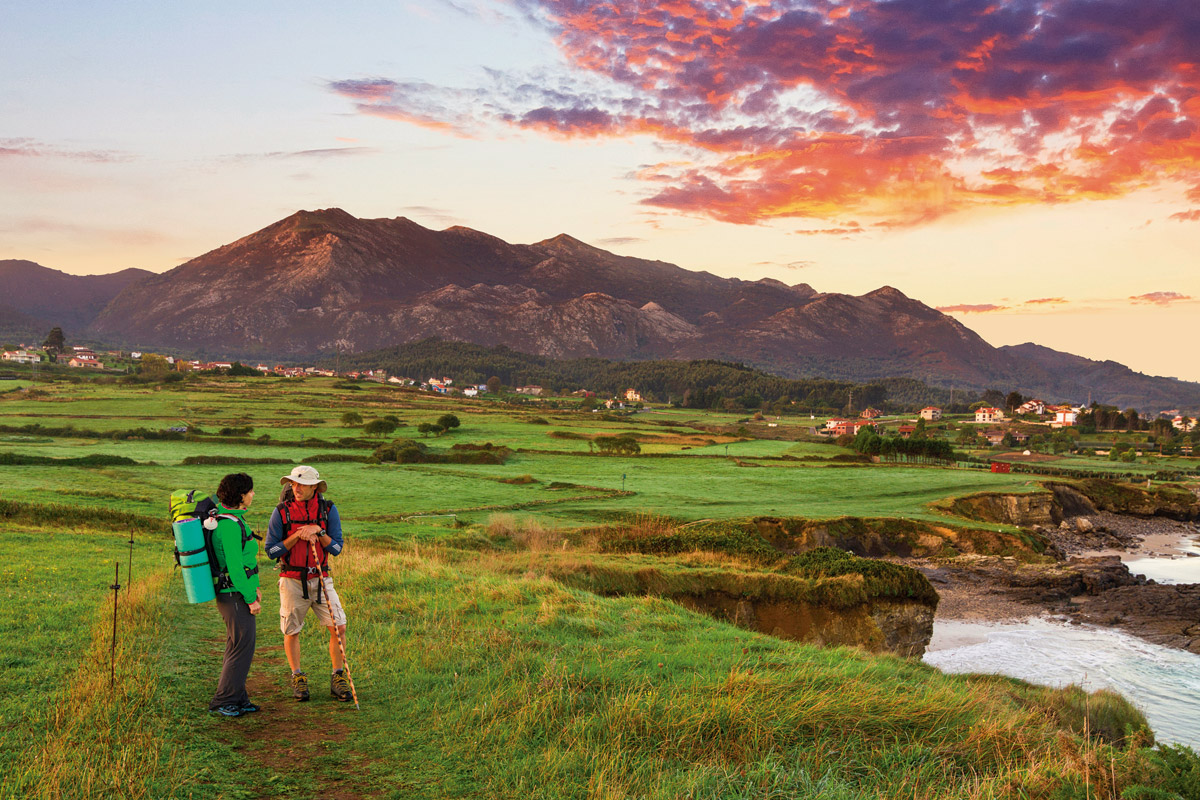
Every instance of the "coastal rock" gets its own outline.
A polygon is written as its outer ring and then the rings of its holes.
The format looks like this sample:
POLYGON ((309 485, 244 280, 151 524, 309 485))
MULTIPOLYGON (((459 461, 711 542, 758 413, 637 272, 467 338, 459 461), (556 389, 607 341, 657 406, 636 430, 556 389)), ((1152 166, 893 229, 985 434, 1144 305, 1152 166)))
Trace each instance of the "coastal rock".
POLYGON ((740 627, 787 639, 825 646, 855 646, 874 653, 885 652, 904 657, 921 658, 932 636, 936 605, 915 601, 876 599, 854 607, 837 609, 795 600, 737 597, 721 591, 710 591, 700 594, 668 595, 670 599, 689 609, 722 619, 740 627))
MULTIPOLYGON (((1145 578, 1131 574, 1118 556, 1073 557, 1066 561, 1050 564, 1023 564, 1009 558, 985 557, 961 557, 938 567, 938 577, 959 591, 1001 597, 1006 601, 1038 606, 1052 611, 1065 607, 1076 597, 1100 594, 1114 588, 1147 583, 1145 578)), ((928 579, 933 580, 925 569, 921 569, 928 579)))
POLYGON ((1118 627, 1151 642, 1200 654, 1200 584, 1167 585, 1150 584, 1120 586, 1085 599, 1074 609, 1072 616, 1079 622, 1118 627))
POLYGON ((1053 493, 1040 492, 1025 494, 1010 494, 988 493, 973 495, 956 499, 951 506, 951 512, 969 519, 1028 527, 1039 525, 1051 525, 1061 522, 1062 516, 1053 493))

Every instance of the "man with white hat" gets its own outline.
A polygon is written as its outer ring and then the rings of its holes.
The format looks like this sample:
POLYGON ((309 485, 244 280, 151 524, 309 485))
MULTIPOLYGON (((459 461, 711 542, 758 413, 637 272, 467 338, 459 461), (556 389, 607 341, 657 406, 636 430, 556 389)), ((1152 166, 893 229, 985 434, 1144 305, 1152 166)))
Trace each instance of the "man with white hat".
POLYGON ((334 504, 323 497, 328 486, 314 467, 301 465, 279 481, 284 487, 279 504, 274 511, 269 522, 265 549, 269 557, 279 559, 281 577, 279 581, 281 627, 284 638, 284 649, 292 674, 293 697, 302 702, 309 699, 308 678, 301 669, 299 635, 309 608, 314 611, 320 624, 330 629, 329 653, 332 664, 331 693, 337 700, 350 701, 352 694, 342 657, 345 640, 346 617, 329 573, 328 558, 342 553, 343 539, 339 515, 334 504))

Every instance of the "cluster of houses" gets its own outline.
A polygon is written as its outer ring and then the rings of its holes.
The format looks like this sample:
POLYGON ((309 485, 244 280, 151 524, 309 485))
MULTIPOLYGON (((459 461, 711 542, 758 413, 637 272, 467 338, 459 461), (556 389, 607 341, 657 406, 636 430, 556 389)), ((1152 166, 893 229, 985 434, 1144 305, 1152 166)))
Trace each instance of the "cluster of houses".
POLYGON ((22 348, 14 351, 4 350, 2 356, 3 360, 16 363, 27 364, 33 364, 42 362, 42 355, 40 352, 30 351, 22 348))
POLYGON ((57 363, 64 364, 71 367, 83 368, 102 369, 104 365, 100 362, 97 354, 89 348, 84 346, 74 346, 69 352, 59 353, 56 359, 57 363))
MULTIPOLYGON (((1083 409, 1077 406, 1063 405, 1048 405, 1039 400, 1031 400, 1016 409, 1018 414, 1035 414, 1041 416, 1054 415, 1049 425, 1053 428, 1069 427, 1075 425, 1083 409)), ((821 433, 830 436, 855 435, 864 427, 876 427, 876 421, 883 413, 877 409, 868 407, 855 419, 835 417, 827 421, 821 433)), ((979 424, 995 424, 1009 421, 1003 410, 995 407, 981 407, 975 411, 974 423, 979 424)), ((1007 434, 1020 444, 1028 439, 1027 434, 1014 430, 989 430, 984 433, 985 438, 993 445, 1001 442, 1007 434)), ((919 418, 929 422, 941 420, 943 416, 942 409, 933 405, 920 409, 919 418)), ((908 438, 917 430, 915 425, 903 424, 896 430, 901 437, 908 438)))

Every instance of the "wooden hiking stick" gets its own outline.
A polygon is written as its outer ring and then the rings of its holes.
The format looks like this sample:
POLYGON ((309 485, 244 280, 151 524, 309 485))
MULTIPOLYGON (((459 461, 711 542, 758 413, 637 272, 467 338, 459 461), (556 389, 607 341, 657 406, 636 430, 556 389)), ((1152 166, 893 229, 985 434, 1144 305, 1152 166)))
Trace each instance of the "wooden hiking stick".
MULTIPOLYGON (((329 609, 331 624, 330 629, 337 640, 347 679, 350 685, 353 700, 356 710, 361 710, 357 698, 356 691, 348 661, 343 637, 337 630, 337 623, 334 617, 332 604, 326 590, 326 597, 325 602, 329 609)), ((320 571, 320 556, 316 548, 315 542, 310 541, 310 550, 318 569, 320 571)), ((324 577, 318 570, 318 580, 322 588, 324 588, 324 577)))

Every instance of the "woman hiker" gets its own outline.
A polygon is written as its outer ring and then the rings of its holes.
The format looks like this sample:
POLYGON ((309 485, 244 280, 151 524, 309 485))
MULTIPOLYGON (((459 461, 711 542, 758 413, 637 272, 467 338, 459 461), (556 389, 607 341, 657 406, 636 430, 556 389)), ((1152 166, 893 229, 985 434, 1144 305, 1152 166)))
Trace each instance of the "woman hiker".
POLYGON ((328 558, 342 553, 343 540, 339 514, 334 504, 323 497, 328 486, 314 467, 301 465, 279 481, 283 487, 281 501, 270 518, 266 543, 267 556, 280 560, 280 612, 285 654, 292 672, 291 680, 294 698, 305 702, 310 696, 307 675, 301 670, 299 637, 309 608, 315 612, 319 624, 330 629, 329 652, 333 670, 331 676, 331 694, 340 701, 351 701, 352 693, 341 654, 345 643, 346 617, 329 573, 328 558))
POLYGON ((216 604, 226 626, 226 650, 217 690, 209 705, 209 710, 228 717, 238 717, 246 713, 257 712, 260 708, 250 701, 246 688, 246 680, 256 646, 256 616, 259 612, 261 599, 257 564, 258 540, 249 530, 243 517, 254 499, 253 480, 245 473, 225 475, 219 484, 216 495, 216 526, 212 536, 214 553, 220 576, 216 581, 216 604))

